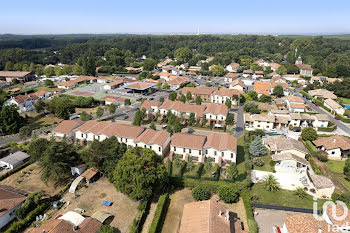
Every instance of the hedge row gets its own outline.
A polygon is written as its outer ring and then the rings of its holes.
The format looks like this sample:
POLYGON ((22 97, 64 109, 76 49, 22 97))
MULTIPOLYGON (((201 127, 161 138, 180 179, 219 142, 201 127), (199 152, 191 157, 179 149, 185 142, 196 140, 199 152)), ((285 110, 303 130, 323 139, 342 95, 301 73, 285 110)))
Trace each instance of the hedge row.
POLYGON ((25 219, 14 222, 5 232, 6 233, 15 233, 23 231, 26 228, 37 218, 35 217, 43 213, 49 206, 49 204, 47 203, 43 203, 35 208, 33 211, 29 212, 25 219))
POLYGON ((5 179, 11 175, 19 171, 28 166, 33 162, 29 161, 13 169, 1 176, 0 177, 0 181, 4 180, 5 179))
POLYGON ((300 90, 300 93, 305 96, 306 96, 311 99, 312 99, 312 96, 303 90, 300 90))
MULTIPOLYGON (((138 217, 134 218, 132 224, 129 229, 129 232, 132 233, 139 233, 141 232, 145 221, 149 213, 150 206, 150 202, 149 200, 145 206, 142 202, 143 201, 141 201, 138 207, 138 209, 143 208, 140 210, 140 214, 138 217)), ((151 200, 151 199, 152 198, 148 199, 151 200)))
POLYGON ((258 231, 258 226, 254 218, 253 212, 251 204, 251 198, 248 190, 247 189, 243 189, 241 192, 241 196, 243 201, 246 212, 247 219, 248 223, 249 231, 251 233, 257 233, 258 231))
POLYGON ((344 117, 343 115, 337 114, 335 115, 340 118, 340 120, 346 123, 350 123, 350 118, 344 117))
POLYGON ((334 125, 330 127, 318 127, 318 131, 329 132, 333 132, 337 127, 337 125, 334 125))
POLYGON ((151 224, 148 232, 151 233, 157 233, 161 231, 163 221, 167 211, 167 209, 169 202, 169 194, 167 193, 162 195, 161 195, 158 201, 158 202, 154 215, 153 220, 151 224))
POLYGON ((311 141, 306 141, 305 144, 307 148, 312 156, 316 156, 317 154, 317 150, 314 146, 311 141))
POLYGON ((232 182, 220 181, 203 180, 199 179, 185 178, 173 177, 169 177, 170 183, 171 184, 177 187, 186 187, 193 188, 198 185, 203 185, 209 189, 212 193, 217 193, 218 188, 222 186, 226 186, 229 185, 234 187, 239 191, 240 191, 250 186, 250 182, 248 180, 242 181, 237 181, 233 183, 232 182))

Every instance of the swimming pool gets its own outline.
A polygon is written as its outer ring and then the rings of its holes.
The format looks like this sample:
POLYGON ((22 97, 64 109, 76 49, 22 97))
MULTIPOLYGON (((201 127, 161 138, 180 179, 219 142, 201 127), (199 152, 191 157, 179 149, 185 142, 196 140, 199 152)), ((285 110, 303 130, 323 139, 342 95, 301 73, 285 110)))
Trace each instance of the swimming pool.
POLYGON ((350 109, 350 105, 345 105, 343 106, 347 109, 350 109))

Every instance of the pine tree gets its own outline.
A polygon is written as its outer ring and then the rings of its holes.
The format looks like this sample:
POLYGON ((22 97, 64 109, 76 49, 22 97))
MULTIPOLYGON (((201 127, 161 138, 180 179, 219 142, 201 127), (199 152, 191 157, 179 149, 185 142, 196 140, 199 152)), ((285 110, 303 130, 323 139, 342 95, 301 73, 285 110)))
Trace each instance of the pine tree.
POLYGON ((265 146, 262 143, 262 142, 261 138, 257 136, 250 144, 249 147, 249 153, 254 156, 257 157, 264 155, 267 153, 265 146))

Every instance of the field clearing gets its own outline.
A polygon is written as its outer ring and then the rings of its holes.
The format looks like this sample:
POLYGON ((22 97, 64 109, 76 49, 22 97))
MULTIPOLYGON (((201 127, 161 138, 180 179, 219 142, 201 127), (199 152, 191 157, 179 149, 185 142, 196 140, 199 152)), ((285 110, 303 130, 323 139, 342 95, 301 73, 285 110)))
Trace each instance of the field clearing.
POLYGON ((66 202, 69 201, 71 205, 64 205, 60 210, 50 213, 51 217, 55 217, 59 214, 63 214, 69 211, 74 211, 75 208, 80 208, 86 211, 82 214, 85 216, 90 216, 98 211, 104 211, 112 215, 114 217, 107 220, 108 224, 118 230, 115 232, 128 232, 128 228, 132 223, 133 219, 138 216, 138 212, 137 208, 138 202, 134 201, 130 199, 125 195, 117 191, 115 187, 109 182, 107 178, 103 177, 93 183, 88 186, 83 187, 77 190, 76 193, 77 197, 74 199, 74 195, 68 192, 62 197, 66 202), (114 203, 110 206, 106 206, 101 204, 102 200, 108 200, 114 203))
POLYGON ((49 195, 53 195, 57 193, 62 189, 64 188, 63 186, 59 187, 55 187, 53 184, 49 183, 47 185, 40 179, 41 173, 41 169, 37 163, 33 163, 20 171, 8 177, 2 181, 1 180, 0 184, 5 185, 9 185, 26 191, 30 193, 35 192, 41 190, 45 191, 45 193, 49 195))
POLYGON ((57 123, 59 123, 64 120, 63 119, 50 115, 45 115, 41 113, 26 113, 28 117, 27 119, 29 124, 33 130, 34 129, 43 127, 57 123))

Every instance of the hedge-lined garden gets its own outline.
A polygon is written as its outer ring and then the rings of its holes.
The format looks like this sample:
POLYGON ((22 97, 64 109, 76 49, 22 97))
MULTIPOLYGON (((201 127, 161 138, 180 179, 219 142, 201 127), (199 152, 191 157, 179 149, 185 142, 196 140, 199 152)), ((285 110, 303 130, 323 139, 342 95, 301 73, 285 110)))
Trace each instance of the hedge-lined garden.
POLYGON ((165 218, 166 213, 169 202, 169 194, 167 193, 162 195, 161 195, 158 201, 158 202, 152 222, 149 229, 149 233, 157 233, 161 231, 162 225, 165 218))

